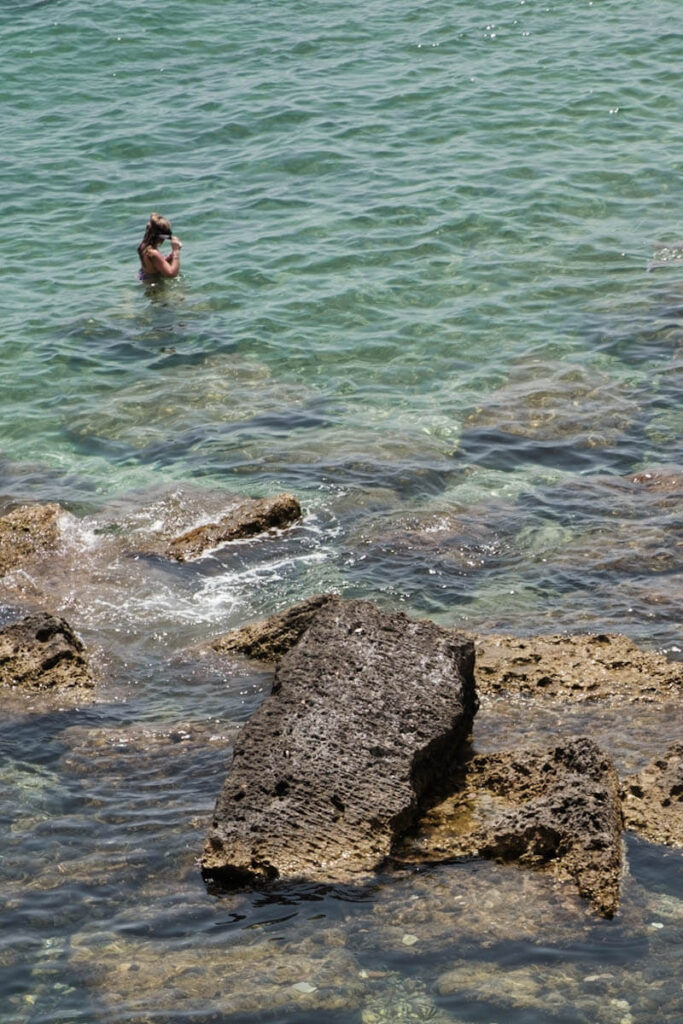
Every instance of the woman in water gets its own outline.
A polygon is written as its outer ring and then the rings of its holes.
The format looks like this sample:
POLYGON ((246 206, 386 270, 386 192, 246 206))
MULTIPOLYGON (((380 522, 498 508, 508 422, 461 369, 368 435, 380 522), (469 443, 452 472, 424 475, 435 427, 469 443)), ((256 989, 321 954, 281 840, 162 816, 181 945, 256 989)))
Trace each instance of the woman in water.
POLYGON ((173 278, 178 276, 180 269, 180 251, 182 244, 178 238, 173 236, 170 222, 156 213, 152 213, 146 227, 145 234, 138 248, 141 266, 140 276, 144 279, 161 277, 166 278, 173 278), (170 239, 172 251, 169 255, 165 256, 159 251, 159 247, 165 239, 170 239))

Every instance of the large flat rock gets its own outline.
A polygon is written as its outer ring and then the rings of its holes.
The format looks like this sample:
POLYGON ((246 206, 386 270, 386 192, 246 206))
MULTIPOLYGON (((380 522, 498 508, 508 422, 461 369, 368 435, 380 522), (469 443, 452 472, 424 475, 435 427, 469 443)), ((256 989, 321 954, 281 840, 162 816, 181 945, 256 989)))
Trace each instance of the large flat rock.
POLYGON ((626 636, 615 634, 536 635, 524 638, 500 635, 480 636, 476 642, 477 686, 479 693, 529 697, 576 702, 610 701, 625 702, 655 701, 679 698, 683 682, 683 663, 671 661, 663 654, 641 649, 626 636))
POLYGON ((334 598, 324 602, 300 638, 277 664, 272 692, 245 727, 235 746, 231 770, 216 804, 214 820, 202 858, 204 876, 223 885, 251 884, 278 878, 304 878, 326 882, 349 880, 372 873, 383 864, 395 840, 411 823, 458 756, 458 747, 469 731, 476 708, 472 642, 427 621, 414 621, 399 613, 385 614, 370 603, 334 598))

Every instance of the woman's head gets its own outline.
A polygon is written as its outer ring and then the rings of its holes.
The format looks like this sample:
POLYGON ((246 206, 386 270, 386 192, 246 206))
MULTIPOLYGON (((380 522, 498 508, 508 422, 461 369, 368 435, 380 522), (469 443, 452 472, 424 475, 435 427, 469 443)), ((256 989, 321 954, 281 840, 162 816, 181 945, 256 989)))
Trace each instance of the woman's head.
POLYGON ((163 239, 172 237, 172 230, 170 221, 153 211, 146 226, 145 234, 139 248, 140 249, 151 245, 156 247, 163 239))

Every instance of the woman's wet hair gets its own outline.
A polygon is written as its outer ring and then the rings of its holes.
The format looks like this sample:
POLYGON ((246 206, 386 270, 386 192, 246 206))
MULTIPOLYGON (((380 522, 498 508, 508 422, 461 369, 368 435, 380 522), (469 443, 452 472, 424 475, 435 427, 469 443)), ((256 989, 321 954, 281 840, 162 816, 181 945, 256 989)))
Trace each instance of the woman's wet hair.
POLYGON ((143 250, 150 246, 155 247, 163 238, 172 238, 172 230, 170 221, 153 211, 147 223, 144 237, 138 247, 138 253, 142 256, 143 250))

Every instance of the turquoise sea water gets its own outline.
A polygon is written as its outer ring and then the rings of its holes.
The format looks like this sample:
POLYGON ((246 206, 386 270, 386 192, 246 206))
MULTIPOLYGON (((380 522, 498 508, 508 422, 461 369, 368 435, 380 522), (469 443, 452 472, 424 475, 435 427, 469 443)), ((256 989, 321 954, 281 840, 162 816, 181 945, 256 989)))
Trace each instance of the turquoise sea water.
MULTIPOLYGON (((0 346, 0 498, 4 507, 28 500, 58 500, 70 513, 65 552, 35 575, 3 580, 0 611, 5 620, 43 595, 77 627, 108 668, 102 703, 82 712, 9 717, 2 730, 7 838, 0 874, 9 927, 0 947, 4 1022, 256 1021, 370 1021, 378 1006, 400 1021, 399 1003, 456 1022, 549 1020, 548 1000, 498 1003, 492 997, 444 994, 437 981, 459 959, 501 970, 553 967, 541 984, 562 994, 552 1020, 674 1021, 676 999, 665 985, 682 919, 667 853, 632 843, 633 903, 644 915, 642 932, 630 920, 576 934, 576 921, 555 890, 525 893, 541 931, 506 921, 525 881, 478 864, 462 883, 433 872, 417 891, 423 905, 442 907, 444 886, 462 886, 491 912, 470 934, 459 917, 395 925, 417 890, 395 887, 365 893, 293 891, 273 902, 207 895, 195 865, 235 730, 267 689, 267 675, 226 666, 200 670, 180 654, 187 645, 327 588, 479 631, 613 630, 680 658, 681 494, 627 480, 642 470, 669 478, 682 465, 683 289, 681 14, 676 0, 565 2, 522 0, 409 4, 403 0, 148 2, 0 2, 0 179, 4 276, 0 346), (291 534, 179 568, 128 563, 116 539, 164 520, 198 521, 234 494, 267 495, 285 489, 298 494, 307 516, 291 534), (183 243, 181 279, 152 289, 138 282, 136 247, 153 208, 170 218, 183 243), (323 1008, 305 990, 279 1002, 258 971, 289 971, 317 948, 345 949, 323 1008), (255 979, 243 1004, 221 979, 232 974, 255 979), (615 978, 604 998, 580 981, 596 973, 615 978), (357 998, 358 970, 378 991, 357 998)), ((613 744, 624 770, 650 757, 668 737, 662 722, 641 722, 645 739, 613 744)))

